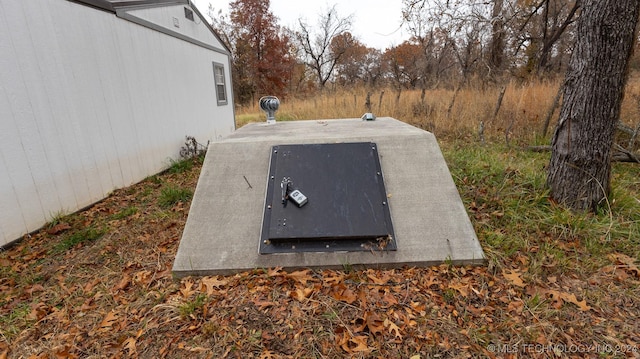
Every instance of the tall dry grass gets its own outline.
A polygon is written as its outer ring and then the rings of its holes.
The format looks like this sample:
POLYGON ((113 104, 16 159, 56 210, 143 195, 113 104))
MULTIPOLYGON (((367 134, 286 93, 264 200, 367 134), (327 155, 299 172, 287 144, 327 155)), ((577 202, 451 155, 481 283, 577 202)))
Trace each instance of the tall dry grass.
MULTIPOLYGON (((420 90, 404 90, 398 95, 397 91, 391 88, 373 89, 361 88, 328 90, 306 98, 284 98, 276 115, 277 121, 358 118, 369 109, 364 105, 369 91, 371 110, 377 117, 392 117, 432 132, 440 137, 459 137, 479 138, 481 122, 484 128, 483 135, 488 140, 527 144, 548 142, 557 122, 560 106, 556 108, 550 122, 546 137, 542 136, 544 123, 561 83, 561 80, 542 80, 524 83, 513 81, 506 85, 504 95, 498 113, 494 116, 496 107, 501 90, 500 86, 489 87, 471 86, 460 89, 457 93, 454 89, 427 89, 423 98, 420 90), (455 102, 450 107, 455 94, 455 102)), ((640 101, 640 76, 635 74, 630 78, 622 110, 622 122, 632 125, 638 123, 638 105, 640 101)), ((265 116, 256 104, 250 106, 237 108, 236 119, 238 127, 250 122, 265 121, 265 116)))

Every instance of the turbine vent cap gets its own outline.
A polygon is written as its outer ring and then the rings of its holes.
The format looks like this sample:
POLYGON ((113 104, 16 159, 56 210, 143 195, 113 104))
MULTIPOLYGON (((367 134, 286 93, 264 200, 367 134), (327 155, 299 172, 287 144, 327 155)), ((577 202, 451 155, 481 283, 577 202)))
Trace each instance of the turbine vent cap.
POLYGON ((267 124, 272 124, 276 123, 275 116, 275 112, 278 110, 280 102, 278 98, 274 96, 265 96, 259 99, 259 104, 261 109, 266 113, 267 117, 267 124))

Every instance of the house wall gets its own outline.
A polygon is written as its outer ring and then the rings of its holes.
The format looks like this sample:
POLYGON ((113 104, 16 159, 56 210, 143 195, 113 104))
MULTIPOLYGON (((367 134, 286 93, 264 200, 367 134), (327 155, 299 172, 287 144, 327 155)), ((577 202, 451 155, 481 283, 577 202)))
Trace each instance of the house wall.
MULTIPOLYGON (((176 159, 187 135, 193 136, 200 142, 214 141, 234 131, 233 103, 217 106, 212 62, 224 63, 228 97, 232 99, 229 57, 222 47, 212 50, 134 23, 109 12, 67 1, 55 0, 34 0, 24 1, 0 0, 0 247, 40 227, 60 213, 70 213, 102 199, 115 189, 133 184, 166 168, 170 158, 176 159)), ((188 30, 206 40, 206 27, 200 23, 200 30, 194 27, 188 30)), ((185 23, 183 6, 175 6, 172 13, 181 14, 180 23, 185 23)), ((210 46, 218 48, 219 42, 210 46)))

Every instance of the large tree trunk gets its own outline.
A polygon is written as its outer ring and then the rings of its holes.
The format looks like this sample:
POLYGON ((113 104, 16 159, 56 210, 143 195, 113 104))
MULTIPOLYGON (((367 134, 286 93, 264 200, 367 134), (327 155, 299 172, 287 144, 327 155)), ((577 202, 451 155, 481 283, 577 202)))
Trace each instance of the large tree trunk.
POLYGON ((608 194, 610 181, 611 152, 616 124, 618 120, 627 74, 627 67, 634 43, 634 37, 640 6, 640 0, 585 0, 578 24, 576 44, 572 54, 565 84, 559 122, 552 141, 552 152, 547 181, 551 191, 551 198, 575 210, 588 210, 595 211, 608 194))
POLYGON ((490 67, 494 72, 498 72, 502 67, 504 52, 504 41, 505 35, 503 13, 502 15, 503 1, 505 0, 494 0, 491 22, 492 24, 492 29, 490 47, 490 62, 489 60, 490 67))

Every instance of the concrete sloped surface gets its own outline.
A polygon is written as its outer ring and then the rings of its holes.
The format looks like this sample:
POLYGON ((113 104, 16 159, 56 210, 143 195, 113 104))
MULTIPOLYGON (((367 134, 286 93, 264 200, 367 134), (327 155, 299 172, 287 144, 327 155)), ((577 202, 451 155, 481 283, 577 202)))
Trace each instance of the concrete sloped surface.
POLYGON ((378 118, 375 122, 356 119, 280 122, 269 125, 265 123, 249 124, 219 142, 211 143, 206 157, 174 264, 173 271, 176 276, 226 274, 247 270, 280 266, 289 269, 306 267, 315 268, 340 268, 346 265, 372 267, 431 266, 447 261, 457 264, 484 264, 486 259, 435 138, 432 134, 391 118, 378 118), (273 145, 290 144, 360 142, 376 142, 383 173, 398 247, 397 251, 353 252, 311 252, 262 255, 258 253, 269 167, 270 150, 273 145))

